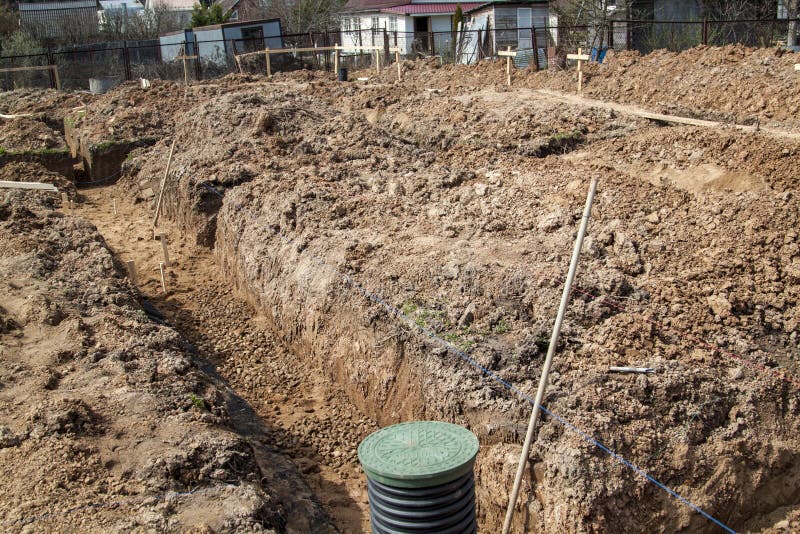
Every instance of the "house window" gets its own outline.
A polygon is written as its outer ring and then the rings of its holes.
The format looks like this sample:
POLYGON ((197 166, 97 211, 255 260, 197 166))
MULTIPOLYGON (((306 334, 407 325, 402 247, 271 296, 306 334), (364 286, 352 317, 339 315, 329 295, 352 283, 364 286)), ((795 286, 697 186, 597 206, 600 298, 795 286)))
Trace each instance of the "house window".
POLYGON ((376 29, 379 28, 379 17, 375 16, 374 15, 371 19, 371 27, 372 29, 376 29))
POLYGON ((342 27, 343 31, 350 31, 351 29, 351 19, 348 17, 344 17, 342 20, 342 27))
POLYGON ((234 10, 236 11, 231 12, 229 19, 229 20, 233 20, 235 21, 239 19, 238 10, 234 10))
POLYGON ((397 17, 395 16, 390 16, 389 19, 389 31, 396 32, 397 30, 397 17))

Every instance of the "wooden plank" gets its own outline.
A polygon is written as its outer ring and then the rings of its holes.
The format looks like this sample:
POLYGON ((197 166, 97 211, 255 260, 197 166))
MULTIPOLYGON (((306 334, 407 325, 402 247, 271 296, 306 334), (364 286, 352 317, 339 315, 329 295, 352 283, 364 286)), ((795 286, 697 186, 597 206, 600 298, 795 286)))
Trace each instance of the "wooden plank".
POLYGON ((198 59, 198 55, 180 55, 173 58, 172 61, 183 60, 187 60, 198 59))
POLYGON ((53 184, 36 182, 22 182, 0 181, 0 188, 32 190, 40 190, 54 192, 58 192, 58 189, 53 184))
POLYGON ((45 70, 49 70, 53 69, 54 65, 48 65, 46 66, 34 66, 20 67, 0 68, 0 72, 19 72, 24 71, 45 70))
POLYGON ((499 56, 506 57, 516 57, 518 52, 514 51, 506 50, 508 51, 498 51, 497 55, 499 56))
MULTIPOLYGON (((289 53, 312 52, 338 51, 345 52, 356 52, 362 50, 367 51, 380 50, 384 50, 384 46, 376 46, 368 45, 349 47, 338 46, 320 47, 288 48, 272 49, 266 48, 266 49, 253 52, 248 52, 236 55, 242 57, 265 54, 269 55, 274 54, 289 53)), ((388 48, 390 52, 402 52, 401 47, 388 48)))
POLYGON ((800 64, 795 64, 794 67, 795 70, 800 71, 800 64))
POLYGON ((569 54, 565 57, 570 60, 585 61, 589 61, 591 57, 585 54, 569 54))

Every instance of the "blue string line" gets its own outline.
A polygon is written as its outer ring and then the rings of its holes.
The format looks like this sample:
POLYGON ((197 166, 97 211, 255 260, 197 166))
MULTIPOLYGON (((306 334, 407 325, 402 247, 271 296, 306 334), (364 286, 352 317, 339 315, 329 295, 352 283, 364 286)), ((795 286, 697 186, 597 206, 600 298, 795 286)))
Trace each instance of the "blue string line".
MULTIPOLYGON (((637 466, 609 448, 593 437, 550 410, 541 405, 537 405, 534 399, 490 370, 484 367, 467 354, 440 337, 430 330, 418 324, 396 307, 386 301, 378 295, 365 288, 348 275, 341 272, 331 266, 323 259, 313 254, 306 254, 316 263, 330 272, 344 279, 346 283, 358 291, 368 299, 382 306, 393 315, 401 319, 406 323, 480 371, 486 376, 497 382, 516 394, 578 435, 642 477, 695 511, 730 534, 737 534, 734 530, 667 486, 656 479, 637 466)), ((293 238, 285 235, 279 229, 272 229, 269 225, 265 225, 266 229, 271 231, 285 243, 294 247, 299 254, 304 254, 309 250, 298 246, 293 238)), ((258 222, 258 217, 239 203, 231 201, 236 210, 242 212, 253 221, 258 222)), ((224 195, 215 188, 204 182, 199 184, 218 196, 222 199, 224 195)))

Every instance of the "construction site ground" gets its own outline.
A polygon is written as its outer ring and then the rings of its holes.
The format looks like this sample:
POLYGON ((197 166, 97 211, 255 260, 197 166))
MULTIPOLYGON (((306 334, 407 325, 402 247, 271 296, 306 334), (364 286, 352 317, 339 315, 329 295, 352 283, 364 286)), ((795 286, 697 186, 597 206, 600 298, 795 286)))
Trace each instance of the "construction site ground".
POLYGON ((303 71, 266 78, 256 70, 188 86, 154 80, 148 90, 129 82, 104 95, 28 90, 0 93, 0 180, 52 182, 68 195, 0 189, 0 474, 0 524, 8 531, 370 532, 365 480, 356 456, 357 443, 379 427, 406 420, 435 419, 465 425, 479 437, 481 449, 475 469, 480 531, 499 532, 532 405, 486 374, 491 372, 530 396, 534 395, 589 183, 600 183, 544 406, 553 413, 540 423, 512 531, 714 532, 720 527, 619 460, 623 458, 735 531, 786 532, 800 530, 800 237, 798 99, 800 54, 770 49, 700 47, 681 53, 619 53, 586 68, 584 94, 575 94, 575 70, 515 71, 507 88, 504 61, 444 67, 435 60, 404 62, 401 82, 394 67, 350 74, 369 81, 336 82, 332 73, 303 71), (611 366, 650 367, 650 374, 612 374, 611 366), (56 171, 67 151, 76 165, 68 177, 56 171), (619 455, 605 453, 592 438, 619 455))

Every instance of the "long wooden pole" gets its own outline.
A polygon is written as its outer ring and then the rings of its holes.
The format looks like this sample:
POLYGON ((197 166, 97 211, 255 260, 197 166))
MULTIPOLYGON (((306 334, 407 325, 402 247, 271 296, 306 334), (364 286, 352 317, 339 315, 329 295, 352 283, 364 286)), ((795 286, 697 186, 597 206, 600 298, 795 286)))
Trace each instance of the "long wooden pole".
POLYGON ((160 208, 162 201, 163 196, 167 177, 169 173, 174 150, 177 138, 177 134, 173 139, 169 153, 167 165, 162 179, 154 215, 153 227, 154 231, 157 225, 160 213, 160 208))
POLYGON ((522 480, 527 464, 531 444, 534 436, 539 413, 548 382, 548 376, 559 337, 577 267, 583 241, 590 217, 593 202, 597 187, 598 179, 594 178, 591 183, 587 197, 582 219, 575 245, 557 316, 553 329, 538 388, 521 455, 502 530, 502 534, 508 534, 511 524, 522 480))

